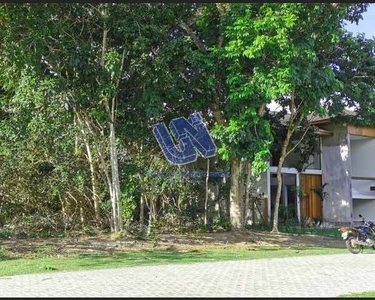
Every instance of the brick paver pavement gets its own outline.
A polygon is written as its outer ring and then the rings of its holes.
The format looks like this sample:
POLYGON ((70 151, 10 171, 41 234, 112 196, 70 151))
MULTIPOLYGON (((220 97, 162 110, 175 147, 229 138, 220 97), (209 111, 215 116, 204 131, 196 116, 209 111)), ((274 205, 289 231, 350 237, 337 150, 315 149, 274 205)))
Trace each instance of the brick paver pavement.
POLYGON ((24 275, 5 277, 0 277, 0 296, 6 297, 13 296, 23 297, 30 296, 38 297, 45 296, 51 297, 82 296, 100 297, 104 296, 165 297, 180 296, 191 297, 196 296, 241 297, 282 297, 336 296, 347 293, 375 290, 375 254, 339 254, 332 255, 297 257, 200 263, 134 267, 97 270, 24 275))

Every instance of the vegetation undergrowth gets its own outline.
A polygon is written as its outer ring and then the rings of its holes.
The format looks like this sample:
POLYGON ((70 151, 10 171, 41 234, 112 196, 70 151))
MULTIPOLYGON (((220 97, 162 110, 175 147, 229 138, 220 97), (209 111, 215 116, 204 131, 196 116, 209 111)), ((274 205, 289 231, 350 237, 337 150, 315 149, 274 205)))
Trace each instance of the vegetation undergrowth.
MULTIPOLYGON (((305 234, 316 235, 338 239, 342 238, 338 227, 334 227, 330 228, 317 226, 302 226, 294 223, 290 224, 286 223, 279 224, 279 231, 283 233, 288 233, 292 234, 305 235, 305 234)), ((269 225, 261 224, 256 224, 251 226, 247 226, 248 230, 271 231, 273 226, 269 225)))

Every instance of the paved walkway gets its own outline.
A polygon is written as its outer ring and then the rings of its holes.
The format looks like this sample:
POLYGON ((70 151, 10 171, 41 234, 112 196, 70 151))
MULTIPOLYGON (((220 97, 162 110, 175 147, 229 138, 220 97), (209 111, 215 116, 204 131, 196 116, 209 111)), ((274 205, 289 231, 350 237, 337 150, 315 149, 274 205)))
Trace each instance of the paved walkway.
POLYGON ((13 296, 21 297, 30 296, 38 297, 43 296, 52 297, 81 296, 101 297, 105 296, 164 297, 180 296, 191 297, 197 296, 246 297, 278 297, 285 296, 296 297, 327 296, 331 297, 347 293, 375 290, 375 254, 340 254, 334 255, 266 259, 239 261, 233 261, 157 266, 148 266, 86 271, 23 275, 8 277, 0 277, 0 296, 6 297, 13 296))

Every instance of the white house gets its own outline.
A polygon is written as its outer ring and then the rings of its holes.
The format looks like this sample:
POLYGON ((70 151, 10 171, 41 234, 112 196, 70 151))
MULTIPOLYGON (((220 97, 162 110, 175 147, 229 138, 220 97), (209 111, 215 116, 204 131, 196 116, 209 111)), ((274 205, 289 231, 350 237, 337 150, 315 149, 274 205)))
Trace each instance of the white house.
MULTIPOLYGON (((362 214, 366 219, 375 221, 375 127, 360 127, 349 124, 336 124, 329 118, 324 118, 311 122, 319 128, 318 135, 321 150, 321 154, 311 157, 309 165, 305 171, 301 172, 292 167, 294 158, 292 154, 286 161, 282 170, 283 184, 281 205, 295 211, 296 219, 301 222, 309 218, 336 224, 347 223, 361 220, 357 215, 362 214)), ((257 192, 264 196, 262 205, 263 219, 270 221, 272 217, 271 212, 273 208, 277 185, 276 178, 277 167, 271 161, 269 170, 257 178, 257 192)))

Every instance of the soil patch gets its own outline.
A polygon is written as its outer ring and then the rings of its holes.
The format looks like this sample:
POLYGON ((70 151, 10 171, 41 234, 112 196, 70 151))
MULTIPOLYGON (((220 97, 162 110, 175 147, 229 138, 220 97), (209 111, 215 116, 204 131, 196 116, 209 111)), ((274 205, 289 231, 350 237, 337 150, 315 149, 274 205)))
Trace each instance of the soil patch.
POLYGON ((0 240, 0 250, 5 251, 12 257, 27 256, 50 255, 91 254, 110 254, 115 252, 134 251, 149 251, 153 250, 162 251, 200 251, 216 249, 241 248, 249 250, 259 248, 311 248, 315 247, 344 248, 344 243, 340 240, 327 237, 311 235, 297 235, 281 233, 276 235, 260 231, 249 231, 239 232, 233 231, 231 232, 209 233, 201 233, 181 235, 177 234, 161 234, 150 240, 144 240, 127 237, 126 236, 118 239, 113 239, 109 234, 100 234, 96 236, 73 237, 57 238, 8 239, 0 240))

